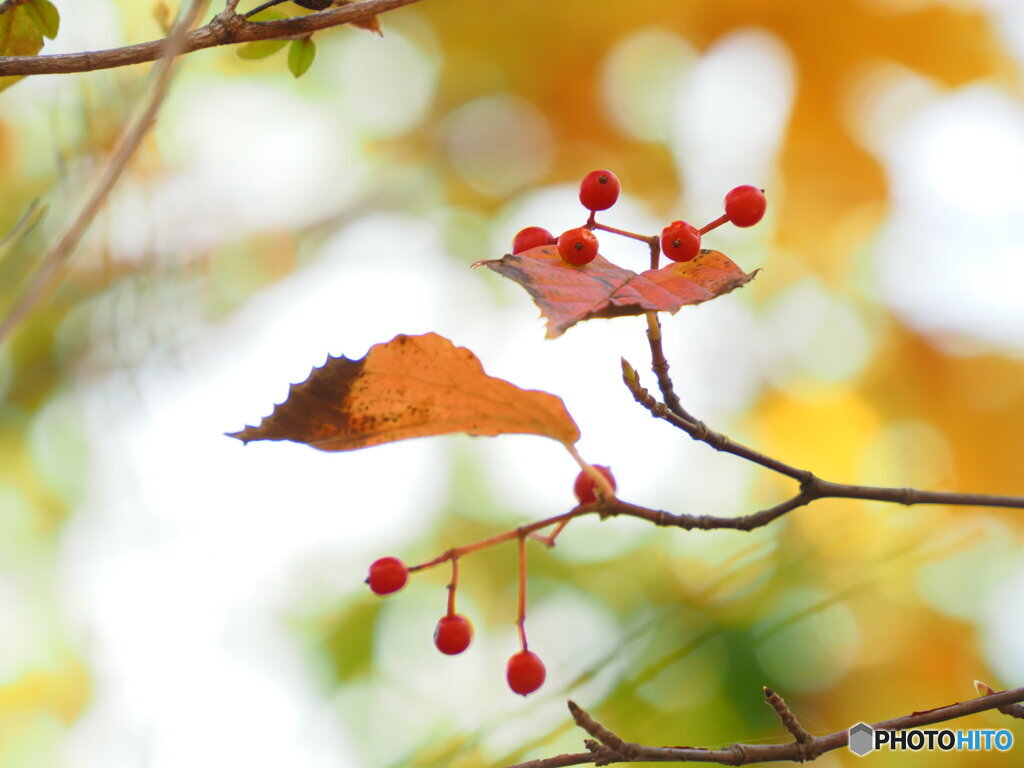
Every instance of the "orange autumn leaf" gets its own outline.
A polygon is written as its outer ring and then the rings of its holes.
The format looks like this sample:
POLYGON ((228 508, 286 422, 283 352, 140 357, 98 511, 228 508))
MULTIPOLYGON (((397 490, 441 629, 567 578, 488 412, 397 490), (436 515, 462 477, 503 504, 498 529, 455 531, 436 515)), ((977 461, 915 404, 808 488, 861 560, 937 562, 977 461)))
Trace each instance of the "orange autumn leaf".
POLYGON ((704 302, 725 294, 749 282, 758 272, 746 273, 721 252, 704 249, 690 262, 672 263, 658 270, 648 270, 640 274, 620 267, 599 256, 584 267, 569 266, 559 255, 555 246, 542 246, 497 260, 478 262, 474 267, 485 266, 520 284, 531 296, 548 322, 546 337, 554 339, 581 320, 639 315, 649 311, 667 311, 673 314, 683 306, 704 302))
POLYGON ((474 353, 435 333, 418 336, 398 335, 389 342, 372 346, 364 358, 357 360, 331 356, 302 383, 291 385, 287 398, 257 425, 228 435, 247 443, 253 440, 292 440, 326 451, 346 451, 410 438, 456 433, 483 436, 506 434, 533 434, 552 438, 570 446, 580 438, 579 430, 559 397, 541 391, 524 390, 504 380, 488 376, 474 353))

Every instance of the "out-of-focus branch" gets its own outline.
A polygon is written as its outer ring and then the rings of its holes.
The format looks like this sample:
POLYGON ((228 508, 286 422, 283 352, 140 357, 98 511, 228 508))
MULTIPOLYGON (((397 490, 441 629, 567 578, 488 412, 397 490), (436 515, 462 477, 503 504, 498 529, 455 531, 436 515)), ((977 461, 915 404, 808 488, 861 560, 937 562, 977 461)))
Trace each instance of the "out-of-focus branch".
MULTIPOLYGON (((700 747, 654 747, 626 741, 605 727, 572 701, 567 703, 576 724, 593 738, 584 740, 587 752, 565 754, 521 763, 510 768, 553 768, 592 763, 599 766, 623 762, 694 762, 741 765, 782 761, 799 762, 811 761, 823 754, 848 745, 848 731, 844 730, 817 737, 811 736, 798 722, 781 697, 769 689, 765 689, 766 699, 795 740, 784 744, 734 744, 726 748, 714 750, 700 747)), ((1024 700, 1024 687, 987 695, 942 707, 921 711, 873 724, 873 730, 901 731, 949 721, 987 710, 1011 707, 1024 700)))
MULTIPOLYGON (((184 54, 211 47, 271 39, 289 38, 348 23, 366 20, 374 16, 420 0, 361 0, 312 14, 265 22, 251 22, 236 13, 232 2, 206 25, 195 29, 186 36, 179 51, 184 54)), ((170 38, 105 50, 51 55, 0 57, 0 76, 18 75, 63 74, 120 67, 157 60, 163 55, 170 38)))
POLYGON ((105 202, 110 192, 151 128, 164 101, 176 71, 175 59, 182 51, 189 31, 206 7, 208 0, 194 0, 169 37, 160 43, 159 54, 162 58, 148 102, 136 122, 122 140, 99 182, 79 214, 61 238, 43 258, 23 293, 0 325, 0 344, 6 339, 17 325, 48 293, 57 280, 59 271, 81 240, 85 232, 105 202))

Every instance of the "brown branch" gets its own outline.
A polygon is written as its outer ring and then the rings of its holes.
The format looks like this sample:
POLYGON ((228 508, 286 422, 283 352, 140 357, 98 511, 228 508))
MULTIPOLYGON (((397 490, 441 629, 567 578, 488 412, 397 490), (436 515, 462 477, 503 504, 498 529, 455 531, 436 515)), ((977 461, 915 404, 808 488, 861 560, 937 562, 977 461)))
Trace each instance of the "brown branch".
MULTIPOLYGON (((414 3, 420 0, 362 0, 312 14, 265 22, 251 22, 238 15, 230 5, 207 24, 192 31, 184 41, 181 52, 189 53, 210 47, 311 34, 316 31, 369 18, 396 8, 414 3)), ((18 75, 63 74, 121 67, 156 60, 162 56, 170 38, 105 50, 53 55, 0 57, 0 76, 18 75)))
POLYGON ((782 724, 793 737, 800 754, 797 762, 803 762, 813 760, 818 756, 814 751, 814 739, 801 725, 784 700, 778 693, 769 688, 764 687, 766 702, 772 707, 782 724))
POLYGON ((706 443, 717 450, 735 455, 798 481, 801 489, 792 498, 770 509, 738 518, 717 518, 705 516, 678 515, 636 507, 614 500, 603 508, 604 514, 628 514, 649 519, 659 525, 671 525, 686 528, 734 528, 747 531, 759 527, 796 508, 821 498, 845 498, 878 501, 905 505, 930 504, 1016 508, 1024 508, 1024 497, 1019 496, 920 490, 912 488, 880 487, 838 483, 819 478, 810 471, 794 467, 734 441, 723 434, 711 430, 701 422, 691 422, 674 413, 663 403, 659 402, 640 384, 638 374, 627 361, 622 360, 623 380, 635 399, 655 417, 666 421, 690 435, 692 439, 706 443), (730 525, 724 520, 734 520, 730 525))
POLYGON ((623 379, 636 401, 649 410, 654 417, 663 419, 689 434, 693 439, 707 444, 719 451, 730 453, 746 459, 778 473, 785 475, 800 482, 805 482, 814 476, 808 471, 799 469, 736 442, 724 435, 708 428, 703 422, 688 420, 671 411, 665 404, 659 402, 644 388, 640 385, 638 374, 626 360, 622 358, 623 379))
MULTIPOLYGON (((781 761, 799 762, 810 761, 825 753, 848 745, 848 729, 817 737, 811 736, 798 724, 781 697, 766 689, 769 702, 778 713, 781 708, 793 721, 786 726, 795 740, 784 744, 751 744, 737 743, 723 749, 714 750, 700 747, 660 747, 646 746, 626 741, 596 721, 587 713, 572 702, 568 705, 576 723, 597 741, 584 740, 589 752, 565 754, 518 764, 509 768, 554 768, 591 763, 601 765, 623 762, 696 762, 740 765, 781 761), (772 702, 773 696, 778 698, 778 702, 772 702)), ((1024 700, 1024 688, 1018 688, 878 722, 870 726, 875 730, 901 731, 953 720, 988 710, 1010 707, 1024 700)))
MULTIPOLYGON (((682 418, 695 423, 699 421, 686 411, 674 390, 673 382, 669 374, 669 364, 663 350, 660 319, 657 312, 647 312, 646 316, 648 325, 647 336, 651 351, 652 363, 652 369, 655 374, 665 402, 670 410, 682 418)), ((646 239, 650 248, 651 270, 656 270, 659 264, 660 250, 660 238, 655 236, 646 239)))
MULTIPOLYGON (((1013 703, 998 707, 998 711, 1013 718, 1024 719, 1024 705, 1017 703, 1013 703)), ((994 695, 995 691, 988 685, 980 681, 976 680, 974 685, 982 696, 994 695)))
POLYGON ((686 530, 715 530, 728 529, 748 532, 764 526, 792 510, 807 504, 814 498, 802 492, 775 506, 752 514, 734 517, 723 517, 708 515, 677 514, 662 510, 657 510, 637 505, 615 498, 604 504, 597 511, 603 518, 615 516, 626 516, 646 520, 658 526, 680 528, 686 530))
POLYGON ((156 73, 156 79, 147 105, 132 128, 123 138, 99 182, 83 208, 59 241, 53 246, 40 263, 26 289, 0 324, 0 344, 6 339, 17 325, 49 292, 59 277, 58 272, 77 246, 91 223, 104 204, 109 194, 153 125, 167 94, 176 71, 175 58, 181 53, 190 28, 196 23, 208 0, 195 0, 167 39, 160 42, 157 53, 162 59, 156 73))
POLYGON ((669 373, 669 364, 663 350, 661 328, 657 313, 651 311, 647 316, 648 324, 647 335, 652 357, 652 369, 656 377, 666 405, 677 416, 696 425, 701 422, 687 412, 674 390, 674 386, 669 373))
POLYGON ((577 725, 591 735, 609 750, 615 753, 618 759, 610 762, 629 761, 636 758, 640 745, 625 742, 619 737, 594 719, 574 702, 569 700, 568 707, 577 725))

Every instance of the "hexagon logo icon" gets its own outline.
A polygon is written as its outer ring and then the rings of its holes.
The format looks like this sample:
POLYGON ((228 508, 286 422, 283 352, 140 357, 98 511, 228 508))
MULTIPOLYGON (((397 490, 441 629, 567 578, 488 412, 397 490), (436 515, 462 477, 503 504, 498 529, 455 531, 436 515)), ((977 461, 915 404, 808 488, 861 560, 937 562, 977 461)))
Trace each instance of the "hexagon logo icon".
POLYGON ((874 750, 874 728, 862 722, 852 727, 848 731, 848 746, 850 751, 859 756, 864 756, 874 750))

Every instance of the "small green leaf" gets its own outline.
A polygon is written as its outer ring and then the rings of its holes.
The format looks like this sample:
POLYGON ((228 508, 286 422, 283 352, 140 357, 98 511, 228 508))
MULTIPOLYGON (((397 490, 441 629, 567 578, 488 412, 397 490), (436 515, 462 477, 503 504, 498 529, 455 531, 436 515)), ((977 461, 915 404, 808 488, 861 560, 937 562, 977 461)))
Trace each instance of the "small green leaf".
POLYGON ((42 35, 49 39, 54 39, 58 33, 60 21, 59 12, 50 0, 30 0, 24 7, 42 35))
POLYGON ((248 60, 254 60, 266 58, 281 50, 287 44, 288 40, 261 40, 247 43, 237 48, 236 53, 240 58, 248 60))
MULTIPOLYGON (((42 47, 43 39, 38 26, 29 13, 26 5, 8 6, 6 11, 0 13, 0 56, 35 55, 42 47)), ((22 76, 6 76, 0 78, 0 92, 18 80, 22 76)))
POLYGON ((288 55, 288 63, 289 69, 294 77, 298 78, 308 70, 314 60, 316 52, 316 46, 310 38, 300 40, 296 40, 291 43, 288 55))

